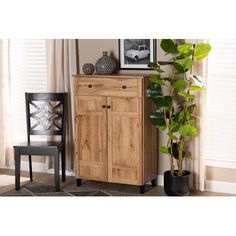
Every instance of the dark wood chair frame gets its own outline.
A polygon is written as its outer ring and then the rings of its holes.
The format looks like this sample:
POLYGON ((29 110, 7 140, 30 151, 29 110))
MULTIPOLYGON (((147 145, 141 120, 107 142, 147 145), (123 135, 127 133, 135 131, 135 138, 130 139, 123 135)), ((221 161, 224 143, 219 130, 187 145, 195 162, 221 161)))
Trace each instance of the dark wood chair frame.
POLYGON ((25 93, 26 114, 27 128, 27 142, 23 144, 15 145, 14 148, 15 170, 15 189, 20 191, 20 167, 21 155, 28 155, 29 161, 30 180, 33 181, 32 164, 32 155, 45 155, 54 157, 54 169, 55 187, 55 191, 60 191, 60 177, 59 173, 60 167, 60 153, 61 155, 62 181, 64 182, 66 178, 65 175, 65 154, 66 132, 66 123, 67 101, 67 93, 25 93), (42 135, 53 136, 57 135, 61 136, 61 141, 57 141, 35 142, 30 140, 30 135, 42 135), (34 106, 37 111, 31 112, 30 106, 34 106), (35 119, 37 122, 33 126, 31 123, 31 119, 35 119), (59 102, 54 107, 51 102, 59 102), (40 130, 34 129, 40 125, 42 129, 40 130), (42 106, 37 104, 38 101, 42 102, 42 106), (60 107, 63 111, 56 110, 60 107), (58 120, 61 120, 61 124, 58 123, 58 120), (48 117, 44 117, 46 113, 48 117))

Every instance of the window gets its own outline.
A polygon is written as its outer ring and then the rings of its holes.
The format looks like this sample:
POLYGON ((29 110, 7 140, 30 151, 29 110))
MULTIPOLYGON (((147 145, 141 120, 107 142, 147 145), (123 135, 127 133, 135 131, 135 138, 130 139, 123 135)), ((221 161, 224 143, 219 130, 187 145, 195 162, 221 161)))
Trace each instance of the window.
POLYGON ((47 77, 46 54, 46 40, 40 39, 32 39, 28 40, 8 40, 9 55, 10 61, 9 61, 11 80, 10 92, 11 96, 11 121, 13 133, 13 143, 17 143, 19 142, 26 141, 27 136, 25 110, 25 92, 47 92, 47 77))
POLYGON ((212 50, 208 58, 208 77, 206 99, 206 131, 205 135, 206 143, 206 148, 205 152, 206 156, 206 164, 210 166, 215 166, 229 168, 236 168, 236 140, 235 136, 236 130, 236 61, 236 39, 229 39, 225 40, 221 39, 219 40, 210 40, 210 44, 212 45, 212 50))

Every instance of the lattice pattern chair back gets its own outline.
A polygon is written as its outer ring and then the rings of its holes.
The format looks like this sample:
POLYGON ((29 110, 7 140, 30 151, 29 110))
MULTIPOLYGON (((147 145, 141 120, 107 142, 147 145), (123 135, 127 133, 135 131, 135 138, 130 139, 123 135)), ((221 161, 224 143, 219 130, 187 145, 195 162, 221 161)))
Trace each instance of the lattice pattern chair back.
POLYGON ((67 93, 25 93, 26 109, 27 130, 28 142, 30 141, 30 135, 62 135, 62 141, 64 141, 65 131, 66 106, 67 98, 67 93))

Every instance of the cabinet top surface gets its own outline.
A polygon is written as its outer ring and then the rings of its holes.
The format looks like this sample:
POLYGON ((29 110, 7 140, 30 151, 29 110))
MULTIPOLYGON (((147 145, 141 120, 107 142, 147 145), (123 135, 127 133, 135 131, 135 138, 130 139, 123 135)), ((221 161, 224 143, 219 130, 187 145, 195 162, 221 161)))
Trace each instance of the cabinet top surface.
POLYGON ((136 79, 144 79, 146 75, 141 75, 125 74, 118 74, 104 75, 100 75, 96 74, 90 75, 81 74, 79 75, 73 75, 73 77, 84 78, 121 78, 136 79))

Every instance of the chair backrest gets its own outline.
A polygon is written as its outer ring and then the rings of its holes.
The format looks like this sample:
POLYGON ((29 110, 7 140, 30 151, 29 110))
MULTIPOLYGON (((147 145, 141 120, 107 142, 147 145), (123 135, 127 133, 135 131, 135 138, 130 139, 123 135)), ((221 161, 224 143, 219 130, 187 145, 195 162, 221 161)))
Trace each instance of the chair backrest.
POLYGON ((65 141, 66 123, 67 99, 67 93, 25 93, 26 111, 27 130, 27 134, 28 142, 30 142, 30 135, 61 135, 62 141, 65 141))

